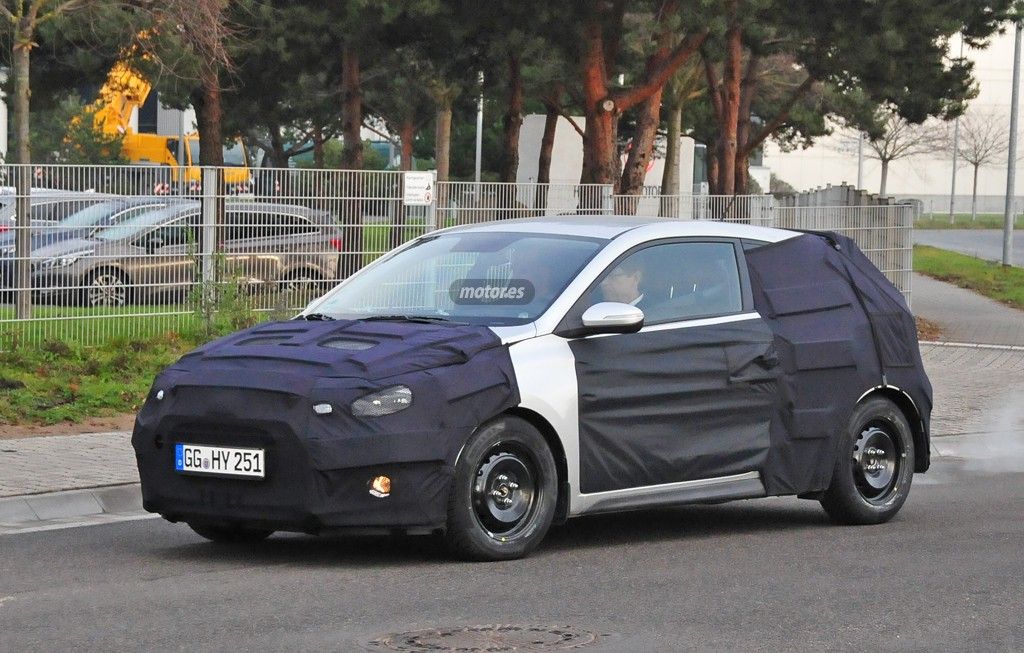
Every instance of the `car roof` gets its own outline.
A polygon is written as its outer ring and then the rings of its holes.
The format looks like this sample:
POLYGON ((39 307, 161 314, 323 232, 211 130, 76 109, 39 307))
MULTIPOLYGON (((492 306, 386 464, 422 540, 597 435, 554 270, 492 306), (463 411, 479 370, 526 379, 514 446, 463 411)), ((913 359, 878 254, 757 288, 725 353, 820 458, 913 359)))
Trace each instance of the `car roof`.
POLYGON ((670 218, 604 215, 557 215, 549 216, 509 219, 449 228, 440 233, 509 232, 589 237, 610 240, 629 232, 638 232, 653 237, 684 237, 693 236, 742 238, 772 242, 788 239, 797 234, 793 231, 732 222, 697 220, 683 220, 670 218))

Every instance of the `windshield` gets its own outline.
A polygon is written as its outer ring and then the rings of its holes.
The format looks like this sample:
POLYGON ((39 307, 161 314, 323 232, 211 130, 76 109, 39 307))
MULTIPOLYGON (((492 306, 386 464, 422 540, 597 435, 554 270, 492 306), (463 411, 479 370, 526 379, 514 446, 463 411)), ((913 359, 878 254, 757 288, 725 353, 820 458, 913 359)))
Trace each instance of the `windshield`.
POLYGON ((93 234, 94 238, 110 241, 116 241, 131 238, 150 228, 167 222, 182 215, 182 210, 178 207, 150 210, 118 224, 100 230, 93 234))
POLYGON ((336 318, 358 318, 390 315, 439 317, 458 322, 499 326, 529 323, 540 316, 605 242, 599 239, 533 234, 488 232, 444 235, 426 239, 358 275, 316 307, 315 311, 336 318))

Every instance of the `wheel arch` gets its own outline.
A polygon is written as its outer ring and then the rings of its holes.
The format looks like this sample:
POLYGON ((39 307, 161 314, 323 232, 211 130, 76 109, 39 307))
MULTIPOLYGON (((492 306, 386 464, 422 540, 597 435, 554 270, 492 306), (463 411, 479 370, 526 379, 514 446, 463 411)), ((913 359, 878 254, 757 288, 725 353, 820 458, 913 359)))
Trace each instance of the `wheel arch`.
POLYGON ((568 480, 568 464, 564 447, 556 430, 542 415, 528 408, 517 406, 507 410, 504 414, 517 417, 530 423, 541 433, 548 445, 555 460, 558 477, 558 495, 553 523, 558 524, 564 523, 568 519, 570 491, 568 480))
POLYGON ((861 396, 856 405, 858 405, 872 398, 881 397, 887 399, 896 405, 904 415, 911 428, 914 442, 915 458, 914 472, 925 472, 929 467, 930 458, 928 437, 920 411, 911 397, 903 390, 895 386, 887 385, 874 387, 861 396))

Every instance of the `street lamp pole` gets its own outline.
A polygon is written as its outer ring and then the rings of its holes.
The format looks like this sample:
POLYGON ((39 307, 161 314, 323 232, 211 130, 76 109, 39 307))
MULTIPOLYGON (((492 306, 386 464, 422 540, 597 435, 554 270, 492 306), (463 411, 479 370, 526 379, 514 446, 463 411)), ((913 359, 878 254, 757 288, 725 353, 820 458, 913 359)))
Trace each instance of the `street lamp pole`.
POLYGON ((864 142, 864 133, 862 130, 859 134, 858 142, 857 163, 857 190, 859 191, 863 189, 863 164, 864 142))
MULTIPOLYGON (((959 144, 959 135, 960 117, 958 116, 955 121, 954 127, 953 148, 952 176, 949 211, 950 224, 954 224, 954 207, 956 188, 958 162, 959 144)), ((961 33, 960 57, 962 60, 964 44, 963 36, 961 33)))
POLYGON ((1017 153, 1019 101, 1020 91, 1019 85, 1020 77, 1022 29, 1024 22, 1017 20, 1015 35, 1015 49, 1012 82, 1010 128, 1008 155, 1007 187, 1005 200, 1002 265, 1007 266, 1012 265, 1012 250, 1014 219, 1015 180, 1017 153))
MULTIPOLYGON (((478 82, 480 86, 480 91, 477 109, 475 155, 475 174, 474 179, 477 185, 481 180, 482 140, 484 102, 483 91, 484 76, 482 70, 478 74, 478 82)), ((479 191, 479 185, 476 190, 479 191)))

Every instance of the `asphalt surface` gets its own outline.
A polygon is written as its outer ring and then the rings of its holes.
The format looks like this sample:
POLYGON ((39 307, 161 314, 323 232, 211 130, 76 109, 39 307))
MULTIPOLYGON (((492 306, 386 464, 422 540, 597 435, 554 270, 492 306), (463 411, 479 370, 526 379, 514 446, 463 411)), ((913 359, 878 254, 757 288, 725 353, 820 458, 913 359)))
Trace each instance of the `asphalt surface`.
MULTIPOLYGON (((915 229, 913 233, 915 244, 922 244, 966 254, 987 260, 998 262, 1002 260, 1002 246, 1003 232, 999 230, 925 230, 915 229)), ((1016 266, 1024 266, 1024 239, 1018 232, 1014 232, 1012 264, 1016 266)))
POLYGON ((473 564, 450 561, 433 538, 321 538, 283 535, 253 547, 208 544, 183 526, 153 520, 3 537, 0 547, 0 651, 61 650, 387 650, 367 643, 394 632, 476 624, 538 624, 591 632, 599 643, 581 650, 624 651, 693 650, 1022 650, 1024 641, 1024 475, 1019 464, 990 470, 960 458, 939 458, 929 474, 917 476, 908 502, 892 523, 871 527, 832 527, 816 503, 794 499, 772 499, 577 519, 553 531, 542 548, 527 560, 473 564))

